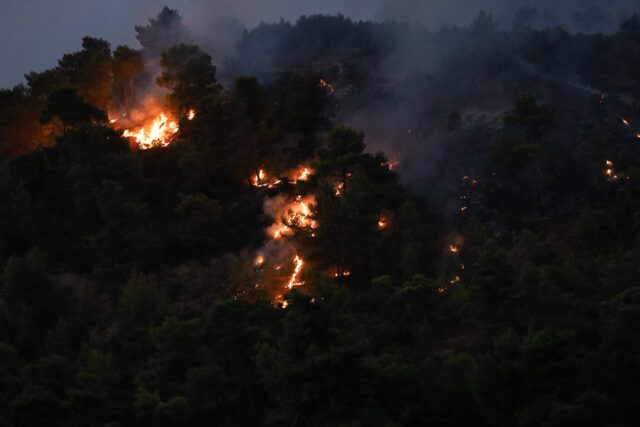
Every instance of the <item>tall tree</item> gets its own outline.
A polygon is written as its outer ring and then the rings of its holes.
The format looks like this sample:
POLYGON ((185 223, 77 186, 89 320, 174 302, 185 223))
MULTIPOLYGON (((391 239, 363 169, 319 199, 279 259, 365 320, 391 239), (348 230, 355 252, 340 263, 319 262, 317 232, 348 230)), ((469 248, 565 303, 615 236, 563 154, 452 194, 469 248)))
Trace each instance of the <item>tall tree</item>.
POLYGON ((134 78, 144 72, 145 68, 144 60, 141 52, 123 45, 117 47, 113 54, 113 72, 116 83, 120 86, 123 97, 123 101, 127 114, 131 107, 135 102, 134 78))
POLYGON ((211 62, 211 57, 195 45, 180 44, 171 48, 161 56, 162 73, 157 80, 157 84, 170 90, 169 99, 173 105, 180 109, 187 109, 199 104, 206 97, 217 92, 220 88, 216 83, 216 68, 211 62))
POLYGON ((182 18, 176 10, 165 7, 153 18, 149 19, 149 24, 145 26, 135 26, 136 37, 147 54, 153 57, 158 56, 164 51, 175 45, 189 42, 189 38, 185 27, 182 22, 182 18))

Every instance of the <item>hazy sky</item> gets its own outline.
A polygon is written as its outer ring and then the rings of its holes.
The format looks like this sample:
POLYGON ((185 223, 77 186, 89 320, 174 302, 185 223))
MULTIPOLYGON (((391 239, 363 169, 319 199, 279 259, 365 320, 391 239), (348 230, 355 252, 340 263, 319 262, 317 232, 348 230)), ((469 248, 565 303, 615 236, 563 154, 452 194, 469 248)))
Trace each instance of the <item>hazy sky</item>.
MULTIPOLYGON (((52 67, 63 54, 80 49, 81 38, 86 35, 101 37, 111 42, 112 46, 125 43, 138 47, 135 37, 134 25, 147 23, 148 18, 155 16, 165 4, 180 11, 188 25, 196 26, 211 25, 218 16, 236 16, 249 26, 254 25, 261 20, 272 21, 282 17, 294 19, 302 14, 323 13, 343 13, 364 18, 372 18, 380 11, 383 0, 330 0, 326 1, 312 0, 0 0, 0 57, 2 61, 0 67, 0 87, 9 87, 21 82, 25 73, 32 70, 39 71, 52 67)), ((421 0, 397 0, 401 3, 414 3, 421 0)))
POLYGON ((39 71, 52 67, 63 54, 80 49, 81 38, 86 35, 101 37, 116 45, 125 43, 137 47, 134 35, 134 25, 146 23, 149 17, 155 16, 165 4, 179 10, 190 27, 204 31, 215 22, 217 17, 236 16, 248 26, 253 26, 261 20, 272 21, 281 18, 294 19, 302 14, 325 13, 341 13, 355 18, 368 19, 386 17, 398 19, 418 19, 433 27, 443 23, 467 23, 483 8, 493 13, 499 18, 512 12, 524 3, 538 5, 544 2, 555 9, 592 3, 604 4, 607 9, 611 9, 613 3, 638 4, 640 0, 0 0, 0 65, 0 87, 9 87, 21 82, 25 73, 32 70, 39 71))

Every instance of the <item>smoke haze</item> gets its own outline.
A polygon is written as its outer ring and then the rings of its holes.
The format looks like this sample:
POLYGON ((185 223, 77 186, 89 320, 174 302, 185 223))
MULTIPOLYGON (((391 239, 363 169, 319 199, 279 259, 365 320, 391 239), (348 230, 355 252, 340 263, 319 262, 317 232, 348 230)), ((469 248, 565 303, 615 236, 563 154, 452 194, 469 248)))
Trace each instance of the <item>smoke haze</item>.
POLYGON ((138 47, 134 34, 134 25, 144 24, 165 5, 178 10, 183 15, 185 23, 194 34, 194 39, 214 55, 214 62, 233 48, 244 27, 252 28, 261 21, 272 22, 280 19, 293 20, 304 14, 343 14, 355 19, 377 20, 388 19, 419 21, 432 29, 445 25, 468 25, 481 9, 491 13, 505 29, 513 25, 516 12, 527 5, 534 5, 538 10, 526 9, 523 15, 530 23, 545 26, 559 25, 581 31, 605 31, 613 29, 623 12, 637 9, 637 2, 630 0, 605 1, 601 0, 562 0, 558 1, 504 0, 288 0, 134 0, 2 0, 2 12, 0 16, 0 55, 3 65, 0 71, 0 87, 9 87, 23 81, 23 75, 29 71, 40 71, 53 66, 64 53, 79 49, 82 36, 89 35, 104 38, 113 45, 126 44, 138 47))

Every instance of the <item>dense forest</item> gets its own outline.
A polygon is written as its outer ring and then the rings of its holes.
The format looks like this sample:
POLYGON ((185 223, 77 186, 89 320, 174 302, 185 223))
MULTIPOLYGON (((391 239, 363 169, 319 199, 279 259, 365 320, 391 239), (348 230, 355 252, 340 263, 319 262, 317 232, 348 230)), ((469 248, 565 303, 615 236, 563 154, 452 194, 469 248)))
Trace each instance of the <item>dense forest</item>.
POLYGON ((484 11, 469 26, 430 30, 416 23, 354 21, 342 16, 303 16, 296 22, 263 23, 242 33, 235 54, 220 62, 194 43, 178 12, 167 8, 135 30, 140 50, 87 36, 80 51, 65 54, 53 69, 25 74, 26 82, 0 94, 0 426, 521 426, 636 426, 640 391, 640 136, 640 16, 626 15, 615 33, 572 33, 560 28, 533 28, 522 11, 513 28, 503 29, 484 11))

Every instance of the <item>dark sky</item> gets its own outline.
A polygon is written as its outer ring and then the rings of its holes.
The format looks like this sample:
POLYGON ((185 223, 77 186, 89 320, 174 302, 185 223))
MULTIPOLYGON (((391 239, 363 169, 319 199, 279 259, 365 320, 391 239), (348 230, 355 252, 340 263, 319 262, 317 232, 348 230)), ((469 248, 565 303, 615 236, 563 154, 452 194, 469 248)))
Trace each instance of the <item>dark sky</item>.
POLYGON ((509 15, 525 3, 539 5, 543 3, 561 13, 561 9, 570 7, 583 7, 587 4, 598 3, 608 10, 613 10, 615 5, 638 5, 640 0, 0 0, 0 56, 2 60, 0 68, 0 87, 9 87, 22 82, 24 73, 32 70, 39 71, 52 67, 63 54, 80 49, 81 37, 88 35, 106 38, 113 46, 126 43, 138 48, 134 35, 134 25, 146 23, 149 17, 155 16, 164 5, 178 9, 190 27, 205 33, 219 17, 235 16, 250 27, 262 20, 271 21, 281 18, 294 19, 302 14, 325 13, 342 13, 351 17, 365 19, 386 18, 419 20, 432 27, 445 23, 458 23, 467 24, 482 8, 490 11, 500 18, 509 15))

